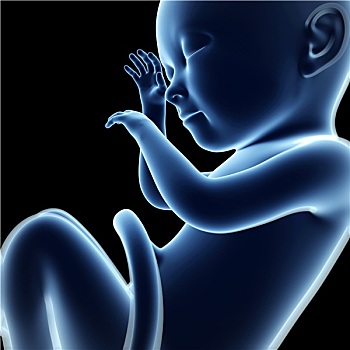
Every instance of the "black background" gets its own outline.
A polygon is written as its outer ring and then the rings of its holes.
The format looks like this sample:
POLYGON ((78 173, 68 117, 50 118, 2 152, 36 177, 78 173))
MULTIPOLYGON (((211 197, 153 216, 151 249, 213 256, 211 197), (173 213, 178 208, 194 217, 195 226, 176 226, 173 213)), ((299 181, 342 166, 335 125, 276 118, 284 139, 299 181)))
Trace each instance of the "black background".
MULTIPOLYGON (((60 208, 70 213, 91 232, 127 279, 128 275, 126 260, 122 245, 112 226, 112 218, 120 209, 129 208, 139 216, 154 243, 162 247, 177 233, 183 223, 171 213, 155 209, 148 204, 141 194, 137 179, 138 148, 135 142, 121 125, 108 130, 104 126, 107 119, 115 111, 127 109, 141 110, 137 88, 123 70, 123 65, 128 63, 128 54, 140 48, 157 53, 155 34, 155 22, 158 2, 118 2, 2 2, 2 145, 2 191, 1 230, 3 240, 20 221, 46 208, 60 208)), ((280 349, 343 349, 349 347, 349 287, 347 282, 350 250, 349 244, 324 284, 288 335, 280 349)), ((173 108, 168 107, 168 137, 201 171, 211 171, 230 154, 212 154, 199 149, 179 121, 173 108)), ((349 139, 349 129, 345 126, 350 97, 349 88, 338 110, 336 125, 339 136, 349 139)))

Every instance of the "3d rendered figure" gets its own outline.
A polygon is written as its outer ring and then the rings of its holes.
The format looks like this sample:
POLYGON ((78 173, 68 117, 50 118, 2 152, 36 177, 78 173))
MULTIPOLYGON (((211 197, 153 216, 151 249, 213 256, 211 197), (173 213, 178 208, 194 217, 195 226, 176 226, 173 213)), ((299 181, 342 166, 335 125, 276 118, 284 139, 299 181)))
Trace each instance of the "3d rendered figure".
POLYGON ((106 128, 122 123, 140 147, 139 175, 142 192, 148 201, 157 208, 171 211, 187 223, 174 239, 161 249, 153 245, 139 219, 128 209, 115 214, 114 225, 124 244, 129 264, 131 283, 127 284, 97 242, 72 216, 58 209, 48 209, 23 221, 6 240, 2 250, 2 331, 8 349, 262 349, 277 349, 286 335, 324 280, 349 239, 350 185, 349 142, 338 137, 334 125, 336 109, 349 81, 349 2, 256 1, 236 2, 161 1, 157 18, 157 40, 160 60, 153 54, 140 50, 129 56, 133 64, 124 68, 134 80, 140 92, 142 112, 129 110, 115 113, 107 120, 106 128), (166 137, 165 118, 165 100, 176 106, 183 124, 201 148, 214 152, 236 150, 233 156, 210 173, 200 173, 166 137), (162 65, 170 82, 164 80, 162 65))

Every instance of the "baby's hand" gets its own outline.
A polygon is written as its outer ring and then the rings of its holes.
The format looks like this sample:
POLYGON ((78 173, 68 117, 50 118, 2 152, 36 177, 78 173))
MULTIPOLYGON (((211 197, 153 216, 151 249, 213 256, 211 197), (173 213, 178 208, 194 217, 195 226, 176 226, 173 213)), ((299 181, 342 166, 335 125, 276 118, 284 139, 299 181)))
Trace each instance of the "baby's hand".
POLYGON ((136 68, 138 73, 127 65, 123 67, 127 73, 132 77, 138 87, 141 100, 143 113, 147 114, 150 119, 156 123, 160 121, 159 119, 164 118, 164 115, 154 115, 159 114, 160 108, 164 108, 165 104, 165 92, 167 88, 162 72, 160 61, 158 59, 152 52, 148 53, 148 54, 142 50, 137 50, 137 56, 132 53, 129 56, 136 68))
POLYGON ((123 124, 127 129, 131 135, 137 138, 142 127, 148 124, 153 124, 147 116, 142 113, 136 111, 130 110, 126 110, 123 112, 118 112, 114 113, 111 117, 109 117, 107 122, 105 125, 106 128, 110 128, 115 124, 123 124))

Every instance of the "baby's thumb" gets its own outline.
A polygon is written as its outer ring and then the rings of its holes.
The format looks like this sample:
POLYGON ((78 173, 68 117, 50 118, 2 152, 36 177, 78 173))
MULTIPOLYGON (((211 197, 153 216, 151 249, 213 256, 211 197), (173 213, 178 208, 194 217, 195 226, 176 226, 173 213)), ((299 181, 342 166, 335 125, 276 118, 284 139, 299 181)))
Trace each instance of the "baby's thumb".
POLYGON ((163 76, 161 72, 157 72, 156 77, 156 81, 158 86, 161 90, 165 92, 165 91, 167 88, 167 86, 163 76))

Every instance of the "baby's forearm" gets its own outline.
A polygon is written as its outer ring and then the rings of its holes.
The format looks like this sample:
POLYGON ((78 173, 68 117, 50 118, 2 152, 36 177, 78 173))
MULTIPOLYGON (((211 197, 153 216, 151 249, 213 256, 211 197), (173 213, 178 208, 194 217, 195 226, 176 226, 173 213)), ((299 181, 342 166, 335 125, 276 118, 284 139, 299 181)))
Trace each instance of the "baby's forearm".
MULTIPOLYGON (((136 139, 140 147, 143 156, 147 164, 148 175, 152 177, 152 181, 160 196, 163 200, 178 216, 186 221, 182 214, 190 211, 192 206, 191 202, 201 191, 201 187, 206 178, 189 162, 185 156, 172 145, 153 123, 147 123, 136 139)), ((140 171, 142 166, 140 162, 140 171)))
MULTIPOLYGON (((195 227, 200 227, 196 224, 202 221, 205 203, 208 203, 207 187, 210 180, 196 169, 191 163, 165 136, 151 119, 142 113, 128 110, 123 112, 118 112, 112 115, 107 121, 106 126, 108 128, 115 124, 123 124, 135 139, 139 146, 149 171, 147 173, 141 158, 141 172, 140 177, 145 185, 146 192, 153 188, 157 190, 166 204, 179 218, 195 227), (150 179, 154 180, 154 186, 150 186, 150 179)), ((160 198, 153 194, 153 198, 160 198)))
POLYGON ((143 156, 142 152, 140 152, 139 163, 139 181, 142 192, 144 196, 150 204, 157 208, 165 210, 169 208, 158 190, 143 156))

